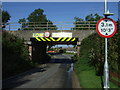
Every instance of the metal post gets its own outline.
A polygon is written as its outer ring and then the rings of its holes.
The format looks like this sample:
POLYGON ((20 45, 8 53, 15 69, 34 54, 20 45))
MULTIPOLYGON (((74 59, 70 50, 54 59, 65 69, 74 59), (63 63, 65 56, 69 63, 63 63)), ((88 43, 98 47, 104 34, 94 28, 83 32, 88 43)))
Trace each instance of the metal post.
POLYGON ((107 0, 105 0, 104 8, 104 12, 107 13, 107 0))
POLYGON ((47 32, 48 30, 48 21, 47 23, 47 32))
POLYGON ((108 90, 109 86, 109 69, 108 65, 107 54, 108 54, 107 51, 107 38, 105 38, 105 58, 104 71, 104 86, 105 90, 108 90))
MULTIPOLYGON (((109 70, 107 57, 108 53, 107 52, 107 38, 105 38, 105 57, 104 70, 104 89, 107 90, 108 90, 109 86, 109 70)), ((105 0, 104 9, 105 15, 107 12, 107 0, 105 0)), ((107 15, 104 16, 107 18, 107 15)))
POLYGON ((8 23, 9 29, 10 32, 10 23, 8 23))
POLYGON ((89 20, 89 29, 90 31, 90 26, 91 22, 89 20))
POLYGON ((60 22, 61 30, 62 32, 62 22, 60 22))

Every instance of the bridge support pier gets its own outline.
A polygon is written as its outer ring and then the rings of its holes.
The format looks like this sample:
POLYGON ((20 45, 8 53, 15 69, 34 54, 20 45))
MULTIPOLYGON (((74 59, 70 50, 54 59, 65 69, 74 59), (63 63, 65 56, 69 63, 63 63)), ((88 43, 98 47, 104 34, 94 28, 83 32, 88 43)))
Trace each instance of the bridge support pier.
POLYGON ((80 46, 77 46, 77 55, 79 58, 80 52, 80 46))
POLYGON ((77 42, 77 55, 79 58, 80 54, 80 48, 81 42, 77 42))
POLYGON ((33 62, 41 63, 45 63, 46 61, 46 54, 47 56, 46 52, 47 44, 46 43, 42 43, 35 41, 37 42, 33 41, 32 42, 32 58, 33 62))

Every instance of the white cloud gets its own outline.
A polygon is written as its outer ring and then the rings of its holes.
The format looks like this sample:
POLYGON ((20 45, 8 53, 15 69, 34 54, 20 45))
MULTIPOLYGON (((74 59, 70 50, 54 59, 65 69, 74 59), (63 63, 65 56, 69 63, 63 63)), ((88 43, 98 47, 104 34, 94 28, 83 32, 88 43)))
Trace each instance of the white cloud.
MULTIPOLYGON (((3 2, 104 2, 104 0, 0 0, 3 2)), ((120 1, 120 0, 106 0, 109 2, 116 2, 120 1)))

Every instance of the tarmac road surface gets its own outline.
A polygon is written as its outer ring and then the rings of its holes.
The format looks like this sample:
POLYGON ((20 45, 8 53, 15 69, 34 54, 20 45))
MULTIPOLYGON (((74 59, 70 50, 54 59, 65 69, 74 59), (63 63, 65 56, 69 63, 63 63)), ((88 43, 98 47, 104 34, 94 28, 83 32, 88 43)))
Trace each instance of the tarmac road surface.
POLYGON ((54 56, 53 54, 51 61, 48 63, 46 68, 41 67, 41 66, 37 68, 31 70, 16 76, 10 78, 5 80, 3 80, 3 88, 72 88, 72 84, 71 73, 72 69, 71 65, 72 67, 71 55, 59 54, 55 54, 54 56))

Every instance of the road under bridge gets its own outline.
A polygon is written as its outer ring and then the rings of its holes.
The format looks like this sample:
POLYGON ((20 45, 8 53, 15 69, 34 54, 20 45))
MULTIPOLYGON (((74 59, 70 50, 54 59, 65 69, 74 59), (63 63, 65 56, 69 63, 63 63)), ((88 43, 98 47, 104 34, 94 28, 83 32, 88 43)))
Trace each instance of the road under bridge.
POLYGON ((80 52, 80 45, 82 40, 92 34, 95 33, 95 30, 45 30, 47 31, 41 30, 22 30, 18 31, 8 31, 19 37, 24 39, 25 40, 25 44, 29 46, 30 49, 31 47, 31 49, 30 53, 31 51, 32 60, 34 60, 38 59, 39 60, 43 60, 46 56, 46 50, 48 45, 57 45, 61 44, 68 45, 77 45, 77 55, 81 54, 80 53, 79 50, 80 52), (45 32, 49 32, 50 35, 47 37, 45 36, 45 32))

